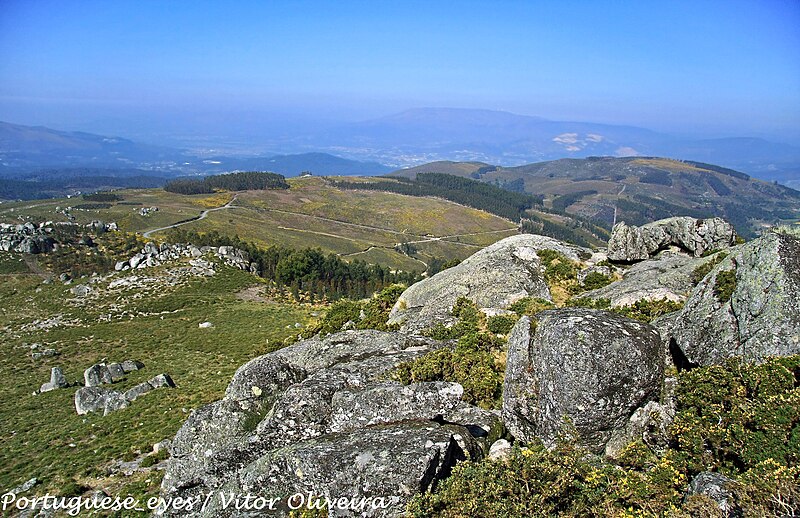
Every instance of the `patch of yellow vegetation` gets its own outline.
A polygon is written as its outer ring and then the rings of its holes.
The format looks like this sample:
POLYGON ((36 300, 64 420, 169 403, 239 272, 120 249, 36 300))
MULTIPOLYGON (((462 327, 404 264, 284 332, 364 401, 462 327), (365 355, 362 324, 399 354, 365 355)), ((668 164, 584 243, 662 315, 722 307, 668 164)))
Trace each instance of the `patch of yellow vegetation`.
POLYGON ((204 198, 193 200, 194 204, 204 208, 214 208, 226 205, 228 203, 232 200, 233 194, 229 192, 220 192, 204 198))
POLYGON ((640 158, 632 160, 631 164, 645 166, 675 171, 684 171, 689 170, 701 172, 706 170, 693 165, 678 160, 663 158, 640 158))

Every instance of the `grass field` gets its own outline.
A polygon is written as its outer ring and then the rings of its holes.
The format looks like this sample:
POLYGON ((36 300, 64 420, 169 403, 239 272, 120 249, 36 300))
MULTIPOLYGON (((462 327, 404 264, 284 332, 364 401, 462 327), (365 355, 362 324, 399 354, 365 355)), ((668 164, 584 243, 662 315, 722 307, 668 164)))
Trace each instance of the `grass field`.
MULTIPOLYGON (((204 232, 215 230, 225 235, 235 235, 264 246, 275 244, 295 248, 318 247, 327 252, 338 254, 348 260, 360 259, 397 269, 423 271, 431 258, 463 259, 476 251, 516 232, 516 225, 494 215, 436 198, 413 197, 384 192, 338 190, 323 177, 289 178, 289 190, 249 191, 238 193, 231 208, 209 212, 206 218, 181 225, 183 229, 204 232), (396 243, 414 241, 418 252, 413 259, 393 249, 396 243)), ((199 216, 203 210, 222 206, 232 199, 233 193, 188 196, 169 193, 159 189, 118 191, 125 199, 107 209, 72 209, 70 213, 78 223, 87 223, 93 220, 116 221, 122 230, 140 232, 156 229, 199 216), (157 206, 158 211, 146 216, 139 215, 139 208, 157 206)), ((0 204, 0 221, 11 223, 26 221, 67 221, 63 208, 84 203, 81 198, 63 199, 0 204)), ((165 239, 167 230, 152 234, 156 239, 165 239)))
MULTIPOLYGON (((173 436, 193 408, 220 398, 235 369, 251 358, 280 346, 285 338, 295 332, 295 323, 306 324, 314 307, 242 300, 235 294, 243 289, 263 282, 252 275, 220 265, 214 278, 194 278, 185 284, 147 291, 111 289, 108 283, 127 274, 115 273, 93 285, 98 295, 80 304, 62 283, 44 284, 39 276, 27 273, 10 273, 22 270, 16 254, 2 254, 0 282, 0 411, 0 489, 7 490, 35 476, 41 483, 36 493, 60 494, 73 484, 124 494, 157 494, 161 473, 153 470, 128 477, 113 473, 113 463, 150 451, 154 443, 173 436), (104 417, 100 414, 76 415, 73 399, 76 388, 62 389, 32 396, 42 383, 49 381, 50 367, 61 366, 69 381, 82 380, 83 370, 95 363, 127 360, 141 360, 146 366, 112 387, 121 392, 164 371, 172 376, 178 388, 156 390, 137 399, 130 407, 104 417), (60 351, 58 356, 32 360, 30 345, 34 343, 60 351), (54 318, 61 323, 47 329, 32 329, 31 323, 54 318), (215 328, 198 329, 199 322, 211 321, 215 328)), ((166 275, 166 266, 136 272, 137 277, 166 275)))

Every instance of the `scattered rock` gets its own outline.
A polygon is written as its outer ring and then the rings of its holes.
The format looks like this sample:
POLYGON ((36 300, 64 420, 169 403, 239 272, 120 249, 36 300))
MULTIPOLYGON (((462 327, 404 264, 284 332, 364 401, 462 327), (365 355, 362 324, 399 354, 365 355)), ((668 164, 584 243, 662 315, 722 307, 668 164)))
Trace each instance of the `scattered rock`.
POLYGON ((84 371, 84 379, 86 387, 93 387, 108 383, 112 383, 113 380, 110 372, 108 368, 104 363, 92 365, 84 371))
POLYGON ((125 373, 133 372, 138 370, 144 368, 144 364, 142 362, 135 360, 126 360, 122 362, 122 368, 125 373))
POLYGON ((81 388, 76 391, 74 400, 76 409, 78 415, 84 415, 90 412, 96 412, 104 409, 108 395, 108 390, 97 386, 87 386, 81 388))
POLYGON ((645 260, 660 251, 676 245, 683 251, 697 257, 710 250, 726 248, 735 244, 737 236, 732 225, 720 218, 698 219, 687 217, 674 217, 661 220, 638 227, 628 225, 623 222, 617 223, 612 230, 608 245, 607 255, 609 260, 621 262, 633 262, 645 260))
POLYGON ((214 324, 210 322, 206 321, 199 324, 198 327, 202 329, 209 328, 213 328, 214 326, 214 324))
POLYGON ((50 381, 46 383, 41 386, 40 391, 42 393, 61 388, 66 388, 70 386, 66 379, 61 368, 59 367, 52 367, 50 381))
POLYGON ((652 326, 607 312, 578 308, 543 311, 537 315, 538 323, 532 336, 530 317, 522 317, 510 334, 503 397, 503 415, 507 429, 522 443, 540 439, 548 446, 553 446, 561 434, 576 434, 579 444, 594 452, 602 452, 614 434, 624 429, 635 410, 658 396, 664 368, 660 336, 652 326))
POLYGON ((34 477, 28 480, 19 486, 15 488, 8 491, 8 493, 15 495, 19 495, 19 494, 28 492, 35 486, 39 483, 38 479, 34 477))
POLYGON ((158 388, 165 387, 174 388, 175 384, 169 375, 165 373, 155 376, 147 382, 154 388, 158 388))
POLYGON ((748 243, 731 249, 728 256, 712 269, 694 290, 676 319, 670 335, 690 364, 708 365, 721 363, 727 358, 738 356, 749 362, 762 362, 769 356, 782 356, 800 353, 800 238, 787 233, 772 231, 748 243))

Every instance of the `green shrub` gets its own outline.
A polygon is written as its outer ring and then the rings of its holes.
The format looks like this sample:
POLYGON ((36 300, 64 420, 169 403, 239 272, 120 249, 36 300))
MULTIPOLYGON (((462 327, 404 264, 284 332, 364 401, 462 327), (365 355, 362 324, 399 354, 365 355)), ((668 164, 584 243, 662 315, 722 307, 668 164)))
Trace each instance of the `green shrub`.
POLYGON ((545 299, 526 297, 525 298, 518 300, 509 307, 510 310, 515 312, 519 316, 523 316, 525 315, 532 316, 541 311, 556 308, 555 304, 545 299))
POLYGON ((584 278, 583 285, 584 289, 588 290, 592 290, 601 288, 607 286, 613 282, 612 278, 599 272, 591 272, 584 278))
POLYGON ((761 365, 745 365, 738 359, 730 359, 723 365, 695 369, 681 373, 676 394, 678 411, 670 431, 675 449, 685 457, 689 469, 694 472, 710 469, 733 474, 746 471, 769 458, 784 466, 800 464, 800 355, 769 360, 761 365))
POLYGON ((498 315, 487 318, 487 327, 490 332, 497 334, 505 334, 509 333, 519 318, 517 315, 498 315))
POLYGON ((729 270, 727 271, 721 271, 716 275, 714 287, 714 294, 721 303, 725 303, 730 300, 736 287, 736 270, 729 270))
POLYGON ((535 443, 524 449, 515 448, 507 460, 466 461, 455 466, 451 477, 443 481, 433 492, 416 496, 407 509, 413 517, 516 516, 542 517, 557 516, 634 516, 661 517, 720 516, 714 502, 702 495, 684 498, 688 482, 700 471, 719 471, 734 480, 729 488, 745 516, 792 516, 800 506, 800 355, 769 360, 761 365, 747 365, 734 358, 724 365, 698 368, 680 373, 676 393, 677 416, 668 431, 671 446, 663 454, 657 455, 641 442, 630 443, 614 460, 594 456, 570 443, 559 443, 553 451, 535 443))
POLYGON ((645 322, 651 322, 662 315, 674 312, 679 310, 683 307, 683 303, 675 302, 663 297, 663 299, 655 300, 640 299, 631 305, 612 308, 610 311, 627 317, 645 322))
POLYGON ((610 300, 605 298, 593 299, 587 297, 573 298, 568 299, 565 303, 565 307, 581 307, 600 310, 609 309, 611 304, 610 300))
POLYGON ((488 325, 483 313, 468 299, 462 297, 457 300, 451 312, 459 321, 449 328, 440 324, 428 330, 426 335, 436 339, 458 339, 454 348, 447 347, 431 352, 411 362, 405 362, 398 366, 392 374, 393 378, 405 384, 432 381, 442 381, 457 382, 464 387, 463 400, 484 408, 501 408, 504 362, 500 360, 505 341, 483 328, 488 325))
MULTIPOLYGON (((728 256, 728 252, 718 252, 717 255, 710 260, 697 267, 693 272, 691 278, 694 285, 698 285, 706 275, 718 264, 728 256)), ((705 258, 706 254, 703 255, 705 258)))
POLYGON ((405 289, 405 286, 394 284, 385 288, 366 301, 355 301, 344 299, 338 301, 331 305, 322 319, 306 328, 303 336, 312 336, 319 334, 326 335, 340 331, 347 322, 352 321, 354 329, 374 329, 388 331, 397 328, 386 324, 390 311, 405 289))

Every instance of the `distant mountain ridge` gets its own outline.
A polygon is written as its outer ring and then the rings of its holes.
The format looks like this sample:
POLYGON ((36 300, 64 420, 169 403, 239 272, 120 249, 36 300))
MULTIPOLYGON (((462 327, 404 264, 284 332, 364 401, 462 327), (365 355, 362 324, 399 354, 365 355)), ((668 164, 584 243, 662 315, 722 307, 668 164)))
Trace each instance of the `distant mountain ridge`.
POLYGON ((39 126, 29 126, 0 122, 0 177, 23 177, 46 170, 55 171, 66 169, 104 169, 103 175, 114 176, 113 170, 119 170, 121 177, 134 168, 139 174, 156 171, 161 176, 175 176, 185 174, 211 174, 236 170, 266 170, 293 177, 306 170, 321 175, 372 175, 387 173, 392 169, 376 162, 361 162, 319 152, 288 155, 274 155, 259 157, 243 157, 223 156, 199 157, 181 149, 141 144, 121 137, 110 137, 82 132, 61 131, 39 126))
POLYGON ((318 143, 338 149, 349 148, 354 151, 347 156, 406 165, 414 159, 417 163, 441 160, 476 161, 512 166, 563 158, 585 158, 591 156, 659 156, 708 162, 744 171, 761 179, 800 183, 800 147, 772 142, 759 138, 740 137, 697 140, 679 138, 638 127, 584 122, 558 121, 500 111, 465 109, 419 108, 372 120, 342 126, 318 136, 318 143))

